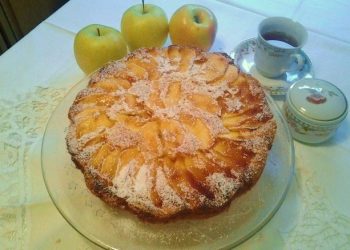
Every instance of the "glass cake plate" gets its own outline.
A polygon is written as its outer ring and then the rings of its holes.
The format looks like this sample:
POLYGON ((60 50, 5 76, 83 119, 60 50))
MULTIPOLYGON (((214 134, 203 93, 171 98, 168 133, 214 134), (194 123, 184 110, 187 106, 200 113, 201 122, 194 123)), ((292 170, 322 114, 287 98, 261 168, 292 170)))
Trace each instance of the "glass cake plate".
POLYGON ((218 215, 205 219, 192 219, 180 220, 164 224, 152 224, 141 221, 135 216, 127 211, 112 209, 89 191, 85 184, 83 175, 75 166, 66 148, 65 138, 69 121, 67 116, 69 108, 80 90, 87 86, 89 79, 88 76, 72 88, 55 110, 48 122, 42 144, 42 168, 45 184, 52 200, 59 211, 69 224, 82 235, 99 246, 110 249, 218 249, 234 247, 251 237, 269 221, 281 205, 286 195, 294 170, 294 147, 286 122, 272 99, 268 95, 268 101, 273 112, 278 125, 277 133, 264 170, 260 179, 252 189, 233 201, 230 207, 218 215))

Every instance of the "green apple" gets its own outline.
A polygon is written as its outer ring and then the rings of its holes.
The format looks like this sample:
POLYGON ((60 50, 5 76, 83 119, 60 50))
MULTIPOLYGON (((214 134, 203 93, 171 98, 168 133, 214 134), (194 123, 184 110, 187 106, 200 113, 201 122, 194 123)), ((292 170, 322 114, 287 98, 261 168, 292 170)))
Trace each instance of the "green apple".
POLYGON ((210 49, 215 39, 217 28, 217 20, 213 12, 207 8, 203 6, 194 4, 188 4, 179 8, 173 15, 170 20, 169 25, 169 31, 171 40, 173 44, 185 46, 197 47, 206 50, 210 49))
POLYGON ((166 15, 164 11, 159 7, 155 5, 149 4, 139 4, 131 7, 125 11, 122 17, 121 24, 121 31, 131 51, 143 47, 162 47, 165 42, 167 38, 168 32, 168 20, 166 15))
POLYGON ((79 31, 75 37, 74 44, 74 52, 76 60, 80 68, 87 74, 99 68, 103 65, 109 61, 119 59, 123 57, 127 54, 127 45, 124 39, 119 31, 113 28, 106 26, 98 24, 92 24, 83 28, 79 31))

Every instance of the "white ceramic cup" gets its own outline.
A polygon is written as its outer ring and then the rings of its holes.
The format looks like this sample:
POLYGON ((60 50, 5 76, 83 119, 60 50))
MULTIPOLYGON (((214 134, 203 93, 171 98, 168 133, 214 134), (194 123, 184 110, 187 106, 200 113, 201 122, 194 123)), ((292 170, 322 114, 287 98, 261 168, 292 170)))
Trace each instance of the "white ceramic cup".
POLYGON ((260 73, 266 77, 272 78, 276 78, 288 71, 298 70, 303 67, 305 60, 301 53, 301 49, 306 42, 308 34, 305 28, 299 23, 288 18, 282 17, 271 17, 265 19, 259 24, 256 50, 254 56, 255 66, 260 73))

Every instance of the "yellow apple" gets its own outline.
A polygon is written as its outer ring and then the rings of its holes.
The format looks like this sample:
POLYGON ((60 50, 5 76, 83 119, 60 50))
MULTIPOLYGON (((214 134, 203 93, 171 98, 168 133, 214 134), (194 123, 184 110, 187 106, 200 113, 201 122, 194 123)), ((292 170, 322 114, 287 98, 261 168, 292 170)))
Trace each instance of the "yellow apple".
POLYGON ((213 12, 207 8, 203 6, 194 4, 188 4, 179 8, 173 15, 170 20, 169 25, 169 31, 171 40, 173 44, 185 46, 197 47, 206 50, 210 49, 215 39, 217 28, 217 21, 215 16, 213 12))
POLYGON ((121 24, 121 31, 131 51, 143 47, 162 47, 166 40, 168 33, 168 20, 166 15, 164 11, 159 7, 155 5, 149 4, 139 4, 131 7, 125 11, 122 17, 121 24))
POLYGON ((124 39, 119 31, 113 28, 106 26, 98 24, 92 24, 83 28, 79 31, 75 37, 74 44, 74 52, 76 60, 80 68, 87 74, 99 68, 103 65, 109 61, 119 59, 123 57, 127 54, 127 45, 124 39))

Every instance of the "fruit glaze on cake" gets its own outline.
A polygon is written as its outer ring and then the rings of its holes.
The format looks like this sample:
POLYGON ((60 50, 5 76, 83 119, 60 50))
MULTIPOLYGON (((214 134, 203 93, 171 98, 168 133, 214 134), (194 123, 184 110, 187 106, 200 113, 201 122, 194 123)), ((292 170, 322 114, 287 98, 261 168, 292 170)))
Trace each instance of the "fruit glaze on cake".
POLYGON ((120 60, 109 63, 92 75, 88 86, 79 93, 69 111, 70 124, 66 139, 69 151, 75 164, 83 173, 88 188, 110 206, 127 209, 143 219, 154 222, 165 221, 180 217, 202 217, 218 213, 228 206, 235 197, 252 187, 258 180, 264 168, 269 150, 272 145, 276 130, 276 123, 266 101, 264 92, 257 80, 239 71, 228 57, 220 53, 211 53, 192 48, 173 46, 166 48, 139 49, 120 60))

